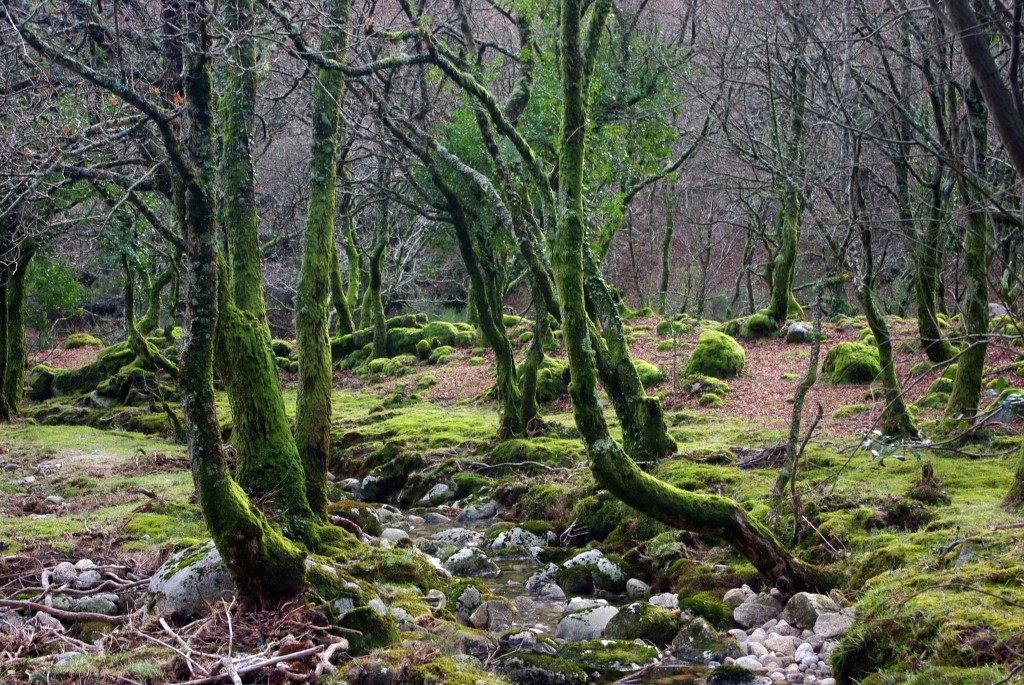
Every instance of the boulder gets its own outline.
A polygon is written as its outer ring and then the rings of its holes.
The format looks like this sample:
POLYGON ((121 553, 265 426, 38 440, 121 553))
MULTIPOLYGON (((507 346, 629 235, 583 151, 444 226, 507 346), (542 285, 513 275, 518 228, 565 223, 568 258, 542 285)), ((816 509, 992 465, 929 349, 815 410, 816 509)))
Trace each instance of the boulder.
POLYGON ((51 570, 51 580, 54 585, 64 585, 72 583, 77 577, 78 572, 74 565, 69 562, 61 562, 51 570))
POLYGON ((655 595, 649 598, 649 603, 656 606, 668 609, 677 609, 679 606, 679 596, 674 593, 669 593, 668 592, 655 595))
POLYGON ((599 639, 610 621, 615 617, 619 610, 611 606, 604 605, 592 607, 568 613, 559 621, 556 631, 556 638, 571 642, 599 639))
POLYGON ((789 599, 781 616, 789 623, 801 629, 812 629, 819 616, 826 613, 838 613, 840 609, 832 599, 825 595, 805 592, 799 592, 789 599))
POLYGON ((233 596, 235 591, 233 582, 222 562, 221 555, 211 540, 188 548, 172 556, 154 574, 150 580, 149 591, 154 607, 158 612, 171 615, 177 618, 188 618, 204 612, 208 605, 233 596))
POLYGON ((1009 314, 1009 311, 1006 307, 999 303, 988 303, 988 307, 989 317, 993 318, 1005 316, 1009 314))
POLYGON ((494 539, 491 544, 491 550, 501 550, 514 547, 527 548, 546 545, 546 539, 517 526, 499 533, 494 539))
POLYGON ((493 499, 483 504, 474 504, 467 507, 458 515, 457 520, 463 522, 471 522, 490 518, 495 516, 497 512, 497 504, 493 499))
POLYGON ((448 499, 451 493, 450 487, 446 484, 442 483, 438 483, 430 489, 424 497, 420 501, 421 504, 434 504, 448 499))
POLYGON ((741 627, 748 628, 760 626, 769 621, 780 617, 783 607, 779 601, 767 593, 761 593, 749 598, 734 609, 733 618, 741 627))
POLYGON ((73 608, 74 612, 81 612, 101 614, 111 616, 118 614, 116 604, 108 598, 99 596, 91 597, 87 596, 79 599, 75 604, 73 608))
POLYGON ((475 547, 468 547, 458 551, 450 556, 443 564, 444 568, 453 575, 465 577, 494 577, 500 573, 499 567, 490 560, 485 553, 475 547))
POLYGON ((790 344, 795 344, 809 342, 811 337, 812 330, 807 325, 800 322, 795 322, 787 328, 785 341, 790 344))
POLYGON ((507 600, 502 599, 484 601, 470 616, 469 621, 473 627, 491 632, 502 632, 511 628, 513 621, 513 616, 511 608, 507 600))
POLYGON ((644 598, 650 596, 651 592, 651 588, 647 583, 635 578, 627 580, 626 587, 626 592, 628 597, 632 599, 644 598))
POLYGON ((660 657, 659 651, 653 647, 631 641, 600 639, 601 640, 572 642, 561 649, 558 655, 563 659, 582 666, 590 670, 595 669, 600 673, 633 673, 658 661, 660 657))
POLYGON ((484 539, 482 533, 464 528, 452 528, 432 535, 427 539, 447 545, 451 545, 458 548, 477 547, 482 544, 484 539))
POLYGON ((672 641, 672 645, 678 658, 695 663, 706 664, 713 661, 719 663, 723 662, 726 657, 735 658, 741 656, 738 645, 734 639, 719 640, 717 634, 709 624, 703 619, 698 617, 692 620, 681 629, 672 641))
POLYGON ((606 627, 604 634, 607 638, 627 640, 639 639, 658 644, 669 644, 678 633, 682 623, 676 613, 644 602, 634 602, 623 607, 611 620, 606 627))
POLYGON ((844 634, 853 625, 854 619, 851 617, 841 613, 827 613, 819 616, 816 621, 813 630, 815 634, 824 639, 829 640, 844 634))

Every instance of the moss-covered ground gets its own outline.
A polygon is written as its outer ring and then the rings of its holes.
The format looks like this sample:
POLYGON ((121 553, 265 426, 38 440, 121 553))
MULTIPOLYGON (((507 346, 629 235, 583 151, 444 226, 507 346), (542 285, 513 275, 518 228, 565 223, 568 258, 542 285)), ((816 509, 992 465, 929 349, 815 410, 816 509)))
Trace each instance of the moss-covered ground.
MULTIPOLYGON (((684 370, 702 326, 664 325, 654 318, 631 321, 634 353, 659 371, 649 391, 663 396, 669 431, 680 447, 675 457, 643 466, 678 487, 734 497, 750 515, 768 524, 807 559, 844 571, 841 596, 857 608, 858 622, 834 654, 836 673, 848 683, 991 683, 1007 675, 1024 650, 1024 531, 1021 512, 1002 507, 1021 439, 1021 417, 949 449, 893 450, 883 462, 858 445, 881 411, 879 393, 870 385, 834 385, 824 377, 808 396, 808 408, 822 402, 825 416, 809 445, 799 480, 803 516, 796 541, 787 500, 773 502, 776 468, 741 468, 783 442, 792 406, 786 403, 806 369, 808 345, 786 345, 780 338, 741 342, 747 357, 742 375, 729 379, 723 407, 704 399, 712 388, 692 389, 693 377, 684 370), (923 463, 933 468, 935 482, 919 483, 923 463)), ((442 365, 405 358, 405 376, 336 374, 331 469, 338 479, 384 473, 398 460, 411 467, 382 497, 409 509, 437 482, 452 485, 453 497, 496 498, 505 508, 505 517, 539 531, 561 533, 573 523, 572 547, 598 546, 658 591, 678 592, 685 606, 721 627, 729 623, 720 599, 726 588, 759 581, 752 567, 718 540, 681 533, 626 508, 598 488, 589 473, 564 394, 543 406, 545 427, 529 440, 495 442, 498 418, 491 398, 491 352, 455 347, 442 365)), ((60 559, 116 553, 147 557, 152 568, 170 552, 207 537, 192 492, 184 447, 162 435, 32 422, 0 427, 1 499, 0 540, 3 555, 39 553, 60 559), (35 483, 12 485, 31 476, 35 483)), ((164 682, 167 652, 149 644, 118 659, 67 661, 63 682, 87 682, 102 668, 138 682, 164 682)), ((370 582, 408 588, 422 581, 414 560, 368 552, 352 558, 350 571, 370 582)), ((410 681, 497 682, 438 657, 432 661, 394 651, 380 660, 408 668, 410 681)), ((919 402, 943 372, 928 369, 909 342, 896 351, 901 383, 911 384, 911 367, 924 376, 907 392, 911 402, 919 402)), ((1019 388, 1011 354, 994 351, 987 382, 1019 388)), ((864 326, 853 320, 830 325, 828 344, 859 341, 864 326)), ((922 401, 915 409, 927 435, 940 439, 939 408, 922 401)), ((282 370, 287 414, 295 415, 294 374, 282 370)), ((218 395, 218 407, 228 438, 232 421, 226 397, 218 395)), ((913 323, 893 322, 896 340, 912 339, 913 323)), ((544 554, 558 562, 566 551, 548 547, 544 554)), ((621 437, 610 409, 606 412, 616 438, 621 437)), ((409 610, 422 608, 410 594, 409 610)))

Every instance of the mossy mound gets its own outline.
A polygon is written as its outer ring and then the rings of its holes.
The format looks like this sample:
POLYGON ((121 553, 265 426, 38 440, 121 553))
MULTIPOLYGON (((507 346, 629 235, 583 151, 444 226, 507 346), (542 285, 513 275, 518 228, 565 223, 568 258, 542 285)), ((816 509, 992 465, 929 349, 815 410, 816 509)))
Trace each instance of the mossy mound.
POLYGON ((441 346, 450 346, 454 344, 456 338, 460 331, 454 324, 442 321, 433 321, 423 326, 420 330, 423 339, 434 341, 435 338, 441 346))
POLYGON ((744 319, 739 327, 739 336, 745 339, 759 339, 777 335, 779 331, 779 327, 770 314, 766 311, 760 311, 744 319))
POLYGON ((272 339, 270 344, 274 354, 277 357, 290 358, 293 353, 293 345, 289 341, 278 339, 272 339))
POLYGON ((724 381, 710 376, 698 375, 693 375, 683 379, 682 386, 692 395, 700 395, 706 393, 713 393, 720 396, 730 393, 730 386, 724 381))
MULTIPOLYGON (((568 364, 564 361, 545 356, 537 372, 537 379, 536 398, 539 403, 549 403, 567 394, 570 377, 568 364)), ((517 372, 521 378, 525 362, 517 363, 517 372)))
POLYGON ((635 672, 658 661, 660 657, 659 651, 652 647, 624 640, 602 639, 587 641, 573 642, 566 645, 559 652, 560 658, 607 675, 635 672))
POLYGON ((360 633, 345 633, 350 645, 349 652, 353 655, 362 655, 377 649, 393 644, 399 640, 399 634, 394 620, 388 615, 382 615, 369 606, 362 606, 349 611, 337 621, 339 627, 360 633))
POLYGON ((877 349, 871 346, 859 343, 847 342, 841 342, 831 348, 826 355, 822 368, 833 384, 865 384, 873 382, 882 373, 877 349))
POLYGON ((724 631, 733 627, 733 607, 725 603, 721 597, 710 592, 698 592, 689 596, 681 596, 679 600, 679 609, 683 611, 690 611, 694 615, 704 619, 717 630, 724 631))
POLYGON ((621 608, 608 624, 603 634, 606 638, 625 640, 639 639, 662 645, 670 644, 684 623, 675 612, 643 602, 634 602, 621 608))
POLYGON ((672 337, 686 335, 690 334, 693 330, 693 325, 690 321, 672 320, 666 320, 658 323, 656 327, 656 333, 662 337, 672 337))
POLYGON ((64 343, 64 348, 70 350, 88 346, 102 346, 103 342, 97 337, 87 333, 82 332, 69 334, 64 343))
POLYGON ((745 364, 745 352, 742 346, 728 335, 714 330, 705 330, 700 336, 685 370, 686 376, 701 375, 722 379, 733 378, 739 376, 745 364))
POLYGON ((642 385, 646 389, 652 387, 666 380, 667 374, 651 363, 639 359, 634 361, 634 366, 636 369, 642 385))
POLYGON ((853 404, 851 405, 845 405, 837 409, 832 416, 835 419, 844 419, 854 417, 869 411, 871 409, 870 405, 864 404, 853 404))
POLYGON ((709 392, 702 395, 699 400, 699 405, 706 408, 720 408, 724 406, 724 400, 719 395, 709 392))

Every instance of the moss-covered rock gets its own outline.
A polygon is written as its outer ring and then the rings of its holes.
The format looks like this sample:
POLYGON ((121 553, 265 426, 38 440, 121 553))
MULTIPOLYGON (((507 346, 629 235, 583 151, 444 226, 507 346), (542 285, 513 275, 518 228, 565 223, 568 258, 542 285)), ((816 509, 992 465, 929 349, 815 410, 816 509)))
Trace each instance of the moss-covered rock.
POLYGON ((70 334, 66 339, 64 344, 64 348, 69 350, 89 346, 102 346, 103 342, 96 336, 86 333, 79 332, 70 334))
POLYGON ((565 645, 559 652, 559 657, 574 664, 578 664, 589 670, 593 669, 605 675, 610 675, 635 672, 658 661, 660 657, 659 651, 652 647, 626 640, 600 639, 595 640, 572 642, 565 645))
POLYGON ((398 641, 400 637, 394 619, 389 615, 382 615, 368 605, 350 610, 337 621, 339 626, 360 633, 345 633, 350 645, 349 653, 358 656, 394 643, 398 641))
MULTIPOLYGON (((548 403, 567 394, 569 379, 569 365, 564 361, 545 356, 537 372, 537 382, 536 395, 538 403, 548 403)), ((517 371, 521 378, 525 361, 517 364, 517 371)))
POLYGON ((715 668, 707 677, 705 681, 706 685, 751 685, 758 682, 756 675, 751 671, 743 667, 729 664, 724 664, 715 668))
POLYGON ((742 371, 745 364, 745 352, 742 346, 728 335, 714 330, 705 330, 700 336, 685 370, 686 376, 701 375, 723 379, 737 377, 742 371))
POLYGON ((463 349, 473 348, 476 345, 477 337, 475 333, 471 331, 466 331, 460 330, 456 335, 452 343, 453 346, 463 349))
POLYGON ((828 374, 830 381, 835 384, 864 384, 873 382, 881 373, 878 350, 871 346, 859 343, 847 342, 841 342, 831 348, 826 355, 823 365, 823 371, 828 374))
POLYGON ((647 389, 664 381, 667 379, 667 374, 653 364, 640 359, 634 360, 634 364, 643 387, 647 389))
POLYGON ((870 411, 871 407, 865 404, 853 404, 839 407, 833 414, 833 419, 844 419, 853 417, 864 413, 870 411))
POLYGON ((693 325, 687 322, 676 320, 666 320, 658 323, 656 327, 656 332, 659 336, 664 337, 687 335, 693 331, 693 325))
POLYGON ((436 339, 440 345, 450 346, 454 344, 459 331, 454 324, 442 321, 432 321, 421 328, 422 339, 431 340, 436 339))
POLYGON ((614 616, 605 628, 604 636, 611 639, 632 640, 639 639, 663 645, 670 644, 682 626, 678 613, 643 602, 634 602, 621 608, 618 614, 614 616))
POLYGON ((760 311, 744 319, 740 325, 739 330, 740 337, 747 339, 758 339, 773 336, 777 334, 779 330, 779 326, 767 311, 760 311))
POLYGON ((710 592, 698 592, 689 596, 679 596, 679 609, 683 611, 689 611, 695 616, 703 618, 714 628, 721 631, 727 630, 733 626, 733 607, 725 603, 721 597, 710 592))
POLYGON ((271 348, 276 358, 277 357, 290 358, 293 352, 293 346, 289 341, 278 339, 271 339, 271 348))
POLYGON ((378 536, 382 533, 382 527, 372 508, 365 503, 346 500, 340 500, 329 504, 328 509, 329 516, 337 516, 357 524, 367 535, 378 536))
POLYGON ((711 392, 709 392, 702 395, 699 400, 699 405, 708 408, 720 408, 724 406, 724 401, 720 396, 711 392))
POLYGON ((516 652, 498 661, 496 670, 510 681, 522 685, 582 685, 590 680, 588 672, 580 666, 563 659, 543 654, 524 652, 516 652))

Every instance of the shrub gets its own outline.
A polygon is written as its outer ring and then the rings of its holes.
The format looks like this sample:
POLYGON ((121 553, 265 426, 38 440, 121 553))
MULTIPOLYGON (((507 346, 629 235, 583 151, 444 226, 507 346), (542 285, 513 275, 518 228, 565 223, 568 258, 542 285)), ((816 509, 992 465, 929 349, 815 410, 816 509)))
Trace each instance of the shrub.
POLYGON ((745 362, 745 352, 742 346, 729 336, 723 333, 712 330, 706 330, 701 334, 685 371, 686 376, 697 375, 704 375, 722 379, 736 377, 742 372, 745 362))

